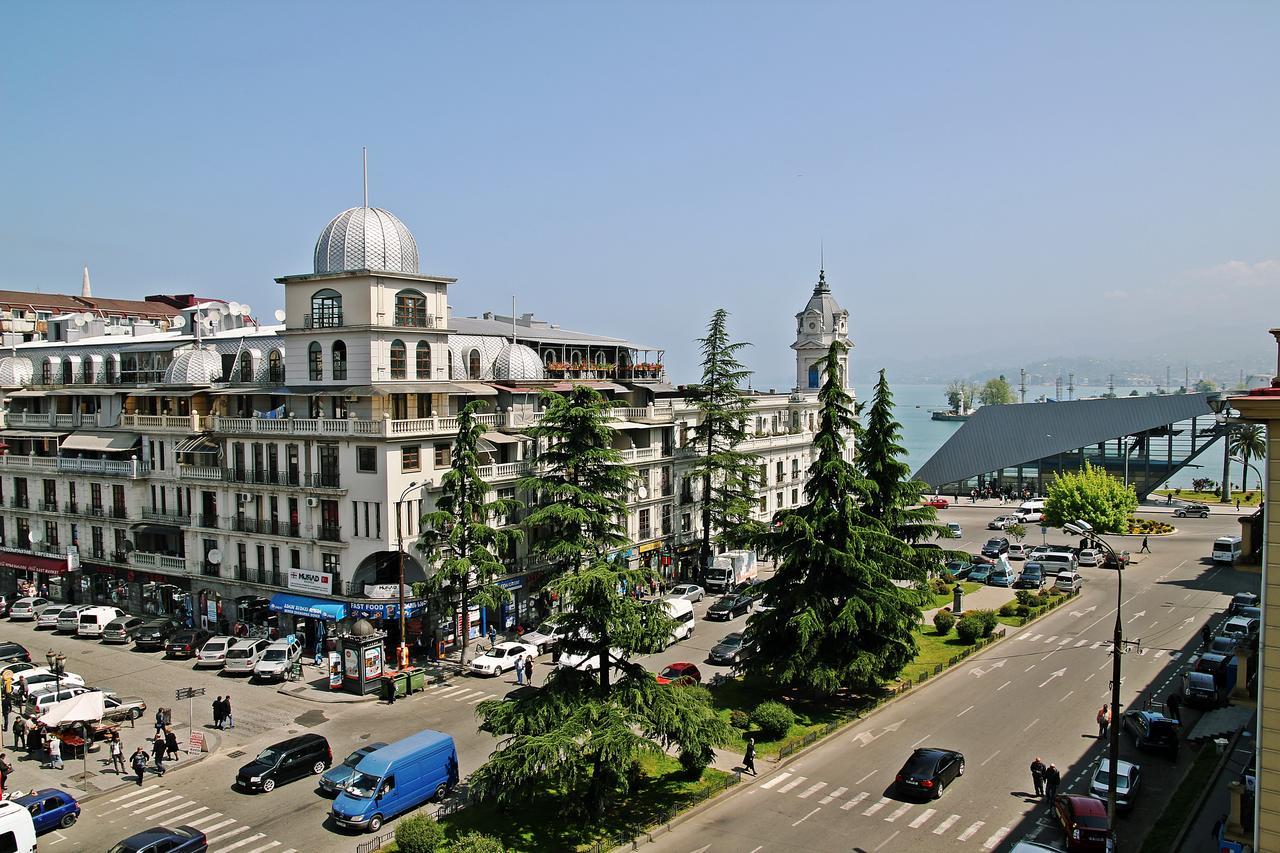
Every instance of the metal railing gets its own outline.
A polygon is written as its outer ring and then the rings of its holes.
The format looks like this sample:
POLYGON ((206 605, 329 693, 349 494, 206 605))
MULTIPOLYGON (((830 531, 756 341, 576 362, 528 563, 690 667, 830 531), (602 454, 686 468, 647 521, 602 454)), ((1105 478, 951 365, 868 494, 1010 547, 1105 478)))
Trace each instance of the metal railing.
POLYGON ((343 312, 340 308, 326 311, 305 314, 303 318, 303 329, 334 328, 343 326, 343 312))
POLYGON ((190 513, 182 513, 162 511, 154 509, 143 508, 141 512, 141 516, 143 520, 154 521, 182 525, 189 524, 191 519, 190 513))
POLYGON ((295 538, 300 536, 300 528, 299 524, 270 519, 257 519, 237 516, 232 518, 232 529, 238 532, 256 534, 286 536, 295 538))
POLYGON ((236 577, 239 581, 283 588, 287 586, 285 576, 278 570, 261 567, 236 566, 236 577))
POLYGON ((318 529, 318 534, 317 538, 323 541, 338 542, 342 541, 340 529, 340 525, 321 524, 318 529))

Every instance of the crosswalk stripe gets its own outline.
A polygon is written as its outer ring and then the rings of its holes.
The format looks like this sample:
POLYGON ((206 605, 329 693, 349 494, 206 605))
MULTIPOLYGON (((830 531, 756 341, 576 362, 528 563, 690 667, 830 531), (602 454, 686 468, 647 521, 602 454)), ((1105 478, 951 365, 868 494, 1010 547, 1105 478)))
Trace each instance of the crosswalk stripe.
POLYGON ((449 697, 456 701, 463 701, 477 696, 482 697, 488 695, 482 690, 476 690, 472 691, 469 691, 465 693, 449 697))
POLYGON ((893 822, 910 810, 912 804, 904 804, 883 819, 887 822, 893 822))
POLYGON ((148 820, 152 820, 190 806, 193 805, 193 801, 187 800, 171 807, 153 813, 148 816, 148 820))
POLYGON ((786 793, 793 789, 805 781, 808 778, 804 776, 796 776, 795 778, 778 789, 778 793, 786 793))
POLYGON ((933 809, 928 809, 908 824, 912 828, 919 828, 929 820, 937 811, 933 809))
POLYGON ((840 807, 844 810, 850 810, 869 796, 867 792, 862 792, 840 807))
POLYGON ((934 834, 942 835, 955 823, 960 819, 960 815, 956 814, 952 814, 947 818, 933 830, 934 834))
POLYGON ((1032 641, 1038 641, 1045 635, 1037 633, 1028 638, 1032 641))
POLYGON ((152 800, 170 793, 168 790, 161 790, 159 791, 120 805, 113 809, 109 809, 107 813, 121 810, 134 808, 144 802, 152 800))
POLYGON ((1104 645, 1106 641, 1096 641, 1089 647, 1092 649, 1097 649, 1104 645))
POLYGON ((1153 657, 1157 659, 1161 658, 1165 653, 1165 649, 1157 649, 1153 657))
MULTIPOLYGON (((225 839, 233 835, 248 831, 251 828, 245 825, 228 828, 227 831, 216 836, 210 835, 206 831, 207 839, 209 844, 225 839)), ((211 832, 226 824, 220 824, 210 828, 211 832)), ((233 819, 226 823, 236 823, 233 819)))
POLYGON ((161 799, 133 811, 131 814, 135 815, 139 815, 159 807, 170 804, 177 801, 186 799, 180 795, 175 795, 167 799, 161 799))
POLYGON ((113 803, 120 802, 149 792, 159 787, 158 785, 150 785, 115 798, 108 802, 113 803))
POLYGON ((265 833, 259 833, 240 840, 230 845, 220 848, 219 853, 227 853, 238 848, 265 838, 265 833))
POLYGON ((821 799, 820 803, 825 804, 829 803, 838 798, 848 791, 847 787, 841 786, 833 791, 829 794, 821 799))
POLYGON ((817 782, 796 796, 804 800, 822 788, 827 786, 827 783, 823 782, 817 782))
POLYGON ((1063 646, 1071 642, 1071 637, 1065 637, 1059 641, 1058 645, 1063 646))
POLYGON ((992 850, 996 848, 1010 831, 1008 826, 999 828, 984 844, 983 849, 988 850, 992 850))
POLYGON ((958 840, 965 841, 974 835, 985 823, 984 821, 977 821, 970 826, 958 836, 958 840))
POLYGON ((196 820, 188 822, 188 825, 198 827, 200 824, 212 821, 223 816, 222 813, 216 812, 196 820))
POLYGON ((1089 643, 1088 639, 1081 639, 1075 644, 1075 648, 1080 648, 1080 647, 1089 643))
POLYGON ((467 690, 469 688, 457 686, 445 689, 436 695, 444 697, 467 690))
POLYGON ((792 772, 785 772, 760 785, 759 787, 765 789, 770 789, 792 775, 792 772))
POLYGON ((181 822, 186 822, 188 818, 192 817, 208 810, 208 807, 203 807, 203 806, 170 818, 172 822, 176 823, 181 822))
POLYGON ((861 813, 865 816, 870 816, 882 809, 889 803, 889 797, 881 797, 880 800, 873 804, 861 813))
POLYGON ((275 841, 270 842, 270 843, 246 852, 249 853, 263 853, 273 847, 279 846, 281 842, 275 841))
POLYGON ((1043 643, 1047 644, 1051 643, 1058 639, 1058 635, 1054 635, 1045 639, 1043 643))
POLYGON ((489 698, 494 698, 487 694, 483 694, 473 699, 469 700, 469 704, 477 704, 489 698))

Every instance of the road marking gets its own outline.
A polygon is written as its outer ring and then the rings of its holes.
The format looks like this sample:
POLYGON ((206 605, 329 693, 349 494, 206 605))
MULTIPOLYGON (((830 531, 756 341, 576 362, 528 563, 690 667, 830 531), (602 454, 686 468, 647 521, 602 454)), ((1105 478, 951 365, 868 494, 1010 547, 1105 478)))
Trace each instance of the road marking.
POLYGON ((186 799, 180 795, 175 795, 167 799, 158 800, 141 808, 135 810, 130 814, 138 815, 159 807, 170 804, 176 801, 186 799))
POLYGON ((933 830, 934 834, 942 835, 957 821, 960 819, 960 815, 956 814, 952 814, 947 818, 933 830))
POLYGON ((149 815, 147 820, 153 820, 170 813, 193 805, 193 801, 187 800, 179 804, 149 815))
POLYGON ((983 766, 990 761, 999 754, 1000 750, 996 750, 996 751, 990 754, 985 760, 981 762, 979 766, 983 766))
POLYGON ((883 819, 887 822, 894 822, 912 808, 910 803, 901 806, 883 819))
POLYGON ((930 737, 926 735, 911 745, 912 750, 913 749, 918 746, 930 737))
POLYGON ((228 846, 221 848, 217 853, 227 853, 238 848, 265 838, 265 833, 257 833, 228 846))
POLYGON ((801 793, 796 795, 799 799, 805 799, 815 793, 822 788, 827 786, 827 783, 823 782, 817 782, 801 793))
POLYGON ((977 821, 971 825, 957 837, 959 841, 966 841, 976 833, 985 823, 984 821, 977 821))
POLYGON ((487 695, 485 691, 480 690, 476 690, 448 697, 456 701, 463 701, 474 697, 478 697, 482 698, 487 695))
POLYGON ((936 812, 934 809, 928 809, 908 824, 912 828, 919 828, 929 820, 936 812))
POLYGON ((214 813, 204 817, 196 821, 192 821, 188 822, 188 825, 193 826, 199 826, 199 824, 208 822, 216 819, 222 817, 222 813, 214 813))
POLYGON ((160 787, 157 785, 150 785, 148 786, 113 799, 108 802, 112 803, 120 802, 146 793, 160 787))
POLYGON ((995 849, 1010 831, 1010 827, 1002 827, 997 831, 983 844, 983 849, 987 850, 991 850, 995 849))
POLYGON ((1058 635, 1054 635, 1044 640, 1045 644, 1051 643, 1058 639, 1058 635))
POLYGON ((470 700, 468 703, 474 705, 479 703, 483 701, 487 698, 494 698, 487 695, 489 694, 485 694, 470 700))
POLYGON ((861 792, 851 800, 841 806, 842 810, 850 810, 869 796, 867 792, 861 792))
POLYGON ((1036 718, 1024 728, 1024 732, 1029 730, 1037 724, 1040 720, 1040 718, 1036 718))
POLYGON ((803 817, 796 821, 792 823, 793 828, 806 820, 818 811, 820 810, 820 807, 815 807, 814 809, 803 817))
POLYGON ((858 780, 856 784, 861 784, 874 775, 878 771, 871 771, 858 780))
POLYGON ((1112 665, 1114 661, 1108 660, 1104 661, 1103 664, 1098 667, 1099 670, 1105 669, 1107 667, 1112 665))
MULTIPOLYGON (((249 831, 250 827, 243 825, 228 829, 227 831, 217 836, 208 836, 208 843, 213 844, 214 842, 223 840, 231 836, 244 832, 249 831)), ((219 827, 211 827, 211 829, 215 829, 219 827)))
POLYGON ((1086 677, 1085 681, 1087 684, 1087 681, 1093 678, 1096 674, 1097 673, 1093 673, 1086 677))
MULTIPOLYGON (((200 807, 195 809, 173 817, 170 821, 175 823, 182 822, 188 822, 187 818, 191 817, 200 813, 208 810, 208 807, 200 807)), ((152 817, 157 817, 157 815, 152 817)))
POLYGON ((109 810, 105 813, 110 813, 116 811, 133 808, 144 802, 165 796, 170 793, 168 790, 161 790, 159 791, 126 803, 109 810))
POLYGON ((770 789, 779 783, 791 776, 792 772, 785 772, 758 786, 759 787, 765 789, 770 789))
POLYGON ((778 793, 786 793, 798 786, 808 778, 804 776, 796 776, 795 778, 778 789, 778 793))
POLYGON ((438 697, 452 697, 461 693, 468 692, 470 688, 466 687, 452 687, 437 694, 438 697))
POLYGON ((280 845, 279 841, 273 841, 268 844, 246 852, 249 853, 263 853, 272 848, 280 845))
POLYGON ((1033 641, 1041 639, 1045 635, 1037 633, 1027 638, 1033 641))
POLYGON ((1107 644, 1107 641, 1096 641, 1089 647, 1092 649, 1097 649, 1107 644))
POLYGON ((971 705, 956 715, 958 717, 962 716, 966 713, 974 709, 975 705, 971 705))
POLYGON ((1006 681, 1005 683, 998 688, 997 687, 997 692, 1004 689, 1004 688, 1008 686, 1013 682, 1009 681, 1006 681))
POLYGON ((758 853, 763 849, 763 845, 760 845, 753 849, 750 853, 758 853))
POLYGON ((1028 672, 1033 669, 1035 668, 1036 664, 1033 663, 1024 670, 1024 672, 1028 672))
POLYGON ((883 797, 861 813, 865 816, 870 816, 882 809, 890 802, 889 797, 883 797))
POLYGON ((1072 695, 1074 691, 1070 691, 1059 700, 1061 702, 1065 701, 1068 698, 1072 695))
POLYGON ((849 788, 842 786, 836 789, 826 796, 821 799, 820 803, 825 804, 829 803, 846 793, 849 788))
POLYGON ((895 832, 883 841, 872 850, 877 852, 891 841, 899 834, 900 834, 900 830, 896 830, 895 832))
POLYGON ((1071 637, 1065 637, 1059 641, 1058 646, 1064 646, 1071 642, 1071 637))
POLYGON ((1079 648, 1089 643, 1088 639, 1081 639, 1075 644, 1074 648, 1079 648))

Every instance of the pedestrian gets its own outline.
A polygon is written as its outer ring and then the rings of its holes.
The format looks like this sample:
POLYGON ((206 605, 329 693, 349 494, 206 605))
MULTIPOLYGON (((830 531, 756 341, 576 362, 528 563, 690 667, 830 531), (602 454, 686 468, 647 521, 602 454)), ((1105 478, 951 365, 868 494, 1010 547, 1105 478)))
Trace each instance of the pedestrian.
POLYGON ((525 680, 530 686, 532 685, 533 665, 532 656, 525 656, 524 665, 525 680))
POLYGON ((164 708, 158 708, 155 717, 155 731, 158 736, 163 730, 165 725, 164 716, 164 708))
POLYGON ((1239 511, 1241 506, 1241 501, 1239 497, 1237 497, 1236 500, 1236 507, 1237 511, 1239 511))
POLYGON ((162 777, 166 772, 164 767, 165 749, 166 745, 163 735, 157 734, 153 742, 152 753, 158 775, 162 777))
POLYGON ((1050 763, 1045 772, 1046 794, 1047 799, 1050 801, 1051 807, 1061 780, 1061 776, 1059 771, 1054 764, 1050 763))
POLYGON ((0 799, 4 796, 8 779, 13 770, 12 766, 7 760, 6 754, 0 752, 0 799))
POLYGON ((1144 535, 1140 549, 1140 553, 1151 553, 1148 541, 1148 537, 1144 535))
POLYGON ((488 626, 488 631, 487 635, 489 639, 491 647, 496 646, 497 634, 496 628, 492 624, 488 626))
POLYGON ((14 742, 15 748, 21 748, 24 744, 27 727, 27 723, 26 719, 23 715, 19 714, 13 724, 14 742))
POLYGON ((213 701, 212 706, 213 724, 215 728, 222 729, 223 713, 222 696, 218 695, 213 701))
POLYGON ((1044 794, 1044 783, 1046 767, 1038 755, 1030 765, 1030 771, 1032 776, 1035 795, 1042 798, 1044 794))
POLYGON ((139 745, 131 757, 130 762, 132 768, 137 775, 136 781, 138 786, 142 786, 147 763, 147 758, 143 747, 139 745))
POLYGON ((124 775, 126 771, 125 760, 123 754, 123 747, 118 733, 115 733, 111 739, 110 748, 110 753, 112 764, 112 768, 120 775, 124 775))
POLYGON ((1201 630, 1202 643, 1206 646, 1210 644, 1212 637, 1212 629, 1210 624, 1207 620, 1201 630))
POLYGON ((1169 716, 1175 720, 1180 726, 1182 722, 1180 714, 1181 710, 1181 695, 1176 691, 1170 693, 1166 700, 1166 706, 1169 712, 1169 716))
POLYGON ((0 697, 0 715, 2 715, 3 725, 0 731, 8 731, 9 719, 13 709, 11 697, 7 694, 0 697))
POLYGON ((524 681, 524 656, 521 655, 516 657, 515 668, 516 681, 518 685, 523 685, 524 681))
POLYGON ((175 732, 170 728, 166 728, 165 735, 165 752, 168 757, 175 761, 179 760, 179 746, 175 732))
POLYGON ((754 776, 758 775, 754 765, 755 753, 755 746, 754 739, 749 737, 747 741, 746 749, 743 759, 744 772, 748 771, 754 776))
POLYGON ((223 720, 226 728, 234 729, 234 718, 232 710, 231 698, 229 694, 223 697, 222 706, 223 720))
POLYGON ((61 753, 61 748, 62 742, 58 737, 49 736, 47 748, 49 759, 49 767, 52 769, 63 769, 63 765, 61 753))
POLYGON ((1107 705, 1103 704, 1100 708, 1096 716, 1099 732, 1098 737, 1100 741, 1106 737, 1110 721, 1110 711, 1107 705))

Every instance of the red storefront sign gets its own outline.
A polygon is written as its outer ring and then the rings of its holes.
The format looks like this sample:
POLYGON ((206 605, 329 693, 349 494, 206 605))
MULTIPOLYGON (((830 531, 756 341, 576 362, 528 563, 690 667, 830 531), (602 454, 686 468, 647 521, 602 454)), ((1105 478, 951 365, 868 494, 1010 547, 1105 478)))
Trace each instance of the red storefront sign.
POLYGON ((68 570, 66 558, 51 557, 0 550, 0 568, 12 568, 51 574, 65 574, 68 570))

